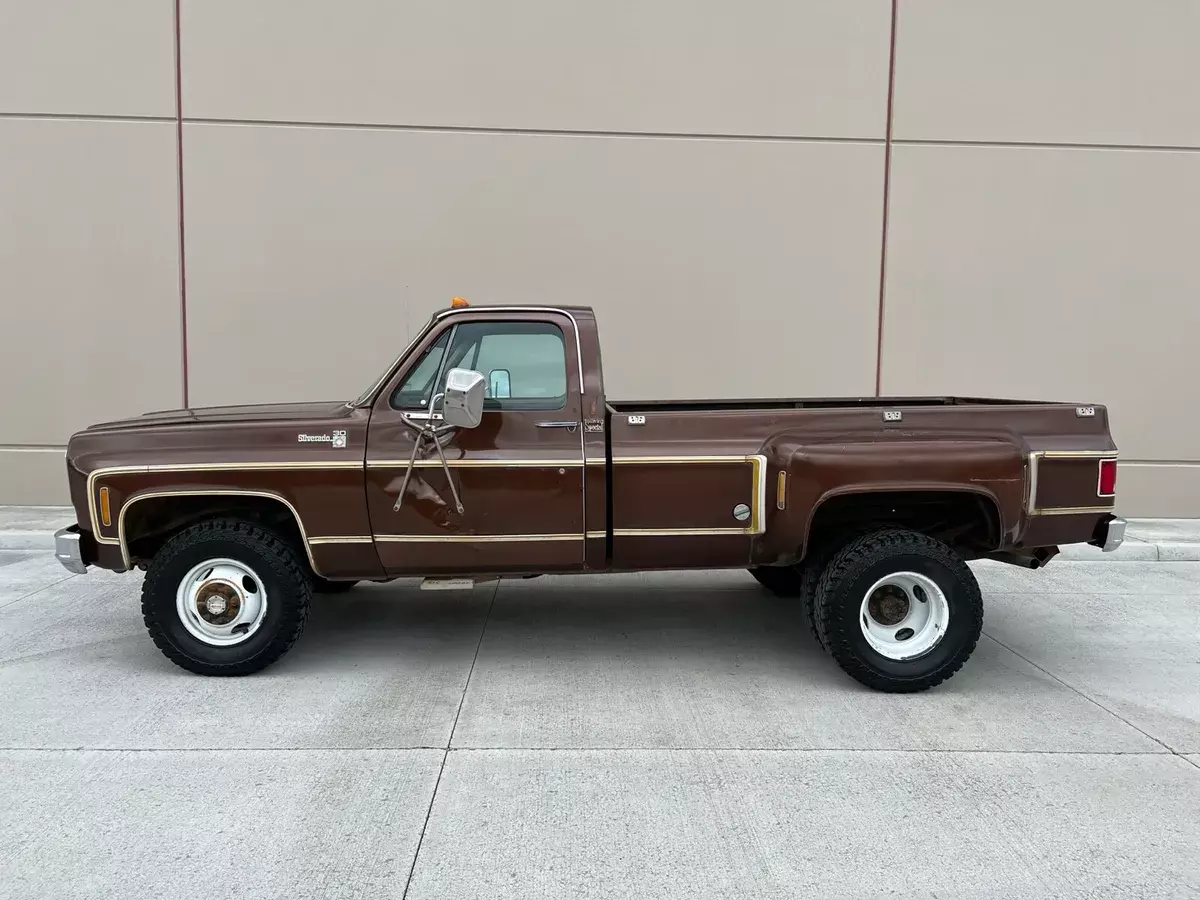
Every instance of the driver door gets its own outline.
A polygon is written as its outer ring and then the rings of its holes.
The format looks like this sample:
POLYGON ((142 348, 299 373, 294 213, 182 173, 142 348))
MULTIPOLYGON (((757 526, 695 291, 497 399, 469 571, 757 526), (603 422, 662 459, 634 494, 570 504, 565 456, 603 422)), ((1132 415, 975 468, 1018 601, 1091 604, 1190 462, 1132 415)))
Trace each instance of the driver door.
POLYGON ((376 400, 368 433, 366 488, 372 529, 383 567, 389 575, 434 575, 565 572, 583 569, 585 544, 583 490, 584 463, 577 340, 570 319, 553 315, 471 311, 465 315, 451 316, 427 337, 376 400), (450 476, 464 508, 459 512, 432 438, 426 437, 418 451, 400 509, 395 508, 421 424, 440 421, 440 393, 450 368, 474 369, 484 375, 486 386, 483 415, 479 427, 451 429, 439 437, 450 476))

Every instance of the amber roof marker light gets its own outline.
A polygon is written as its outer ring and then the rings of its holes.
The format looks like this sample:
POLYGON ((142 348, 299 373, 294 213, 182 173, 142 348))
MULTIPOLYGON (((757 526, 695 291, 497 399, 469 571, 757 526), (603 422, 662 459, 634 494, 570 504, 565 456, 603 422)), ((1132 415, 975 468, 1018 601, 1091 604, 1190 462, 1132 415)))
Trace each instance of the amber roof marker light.
POLYGON ((470 307, 469 303, 464 297, 456 296, 451 299, 451 308, 458 309, 470 307))

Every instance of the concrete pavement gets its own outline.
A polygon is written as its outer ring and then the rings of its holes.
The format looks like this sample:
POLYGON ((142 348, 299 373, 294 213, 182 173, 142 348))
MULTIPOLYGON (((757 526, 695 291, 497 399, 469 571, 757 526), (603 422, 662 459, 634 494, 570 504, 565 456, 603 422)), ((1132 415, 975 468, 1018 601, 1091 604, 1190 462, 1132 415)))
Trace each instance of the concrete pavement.
POLYGON ((1188 897, 1200 887, 1200 563, 1163 562, 1110 565, 1057 561, 1038 573, 988 563, 976 566, 986 597, 985 637, 963 671, 933 692, 907 697, 872 694, 844 676, 812 642, 795 607, 766 596, 744 572, 512 580, 464 594, 421 593, 412 582, 364 586, 346 595, 320 598, 305 636, 277 666, 247 679, 204 679, 172 667, 146 637, 138 609, 139 577, 97 573, 71 578, 43 551, 0 552, 0 898, 131 897, 687 898, 704 897, 1188 897))

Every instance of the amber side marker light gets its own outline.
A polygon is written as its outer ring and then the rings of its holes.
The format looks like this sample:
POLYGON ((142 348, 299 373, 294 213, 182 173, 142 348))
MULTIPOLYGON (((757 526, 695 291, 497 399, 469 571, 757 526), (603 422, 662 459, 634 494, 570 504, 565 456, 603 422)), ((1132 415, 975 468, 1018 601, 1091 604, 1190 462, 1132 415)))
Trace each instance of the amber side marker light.
POLYGON ((101 521, 104 526, 111 526, 110 498, 108 487, 101 487, 99 491, 99 505, 101 521))
POLYGON ((1099 462, 1098 483, 1097 494, 1102 497, 1115 497, 1115 491, 1117 475, 1117 459, 1104 459, 1099 462))
POLYGON ((464 298, 456 296, 451 299, 451 308, 467 308, 471 304, 464 298))

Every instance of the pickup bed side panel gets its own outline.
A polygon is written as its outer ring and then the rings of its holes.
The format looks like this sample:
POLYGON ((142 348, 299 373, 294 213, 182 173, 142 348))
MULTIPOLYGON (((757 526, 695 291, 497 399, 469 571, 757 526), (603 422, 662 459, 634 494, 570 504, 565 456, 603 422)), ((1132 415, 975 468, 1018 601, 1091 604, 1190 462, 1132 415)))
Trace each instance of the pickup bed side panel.
POLYGON ((779 409, 633 407, 625 403, 611 410, 614 568, 731 566, 787 563, 801 558, 822 504, 845 494, 887 491, 950 491, 977 495, 996 511, 999 546, 1032 547, 1087 541, 1112 509, 1112 497, 1096 497, 1095 481, 1098 458, 1115 458, 1105 407, 1096 406, 1092 415, 1079 416, 1075 407, 1063 404, 930 405, 907 407, 898 399, 893 410, 869 406, 779 409), (651 541, 649 535, 630 540, 638 529, 662 529, 661 540, 651 541), (1034 499, 1029 492, 1038 466, 1044 474, 1034 499), (738 520, 739 507, 749 507, 749 520, 738 520), (1041 508, 1051 501, 1060 509, 1041 508))
POLYGON ((1025 483, 1023 453, 1014 442, 995 440, 926 440, 910 438, 851 442, 804 443, 785 435, 773 440, 771 457, 780 461, 780 472, 786 471, 786 491, 783 510, 776 503, 769 508, 767 534, 761 548, 761 560, 788 562, 803 555, 812 541, 821 537, 812 530, 823 505, 837 496, 884 492, 946 492, 975 494, 984 500, 997 519, 997 547, 1012 541, 1020 523, 1025 483))
POLYGON ((612 567, 619 570, 666 568, 712 568, 748 566, 752 545, 765 526, 766 461, 761 451, 767 425, 762 416, 680 413, 611 413, 610 422, 612 463, 609 470, 612 496, 611 523, 613 534, 612 567))
POLYGON ((636 457, 614 455, 611 471, 614 561, 622 568, 698 567, 703 563, 712 567, 745 565, 749 558, 751 542, 762 529, 762 486, 766 461, 760 456, 737 455, 636 457))

